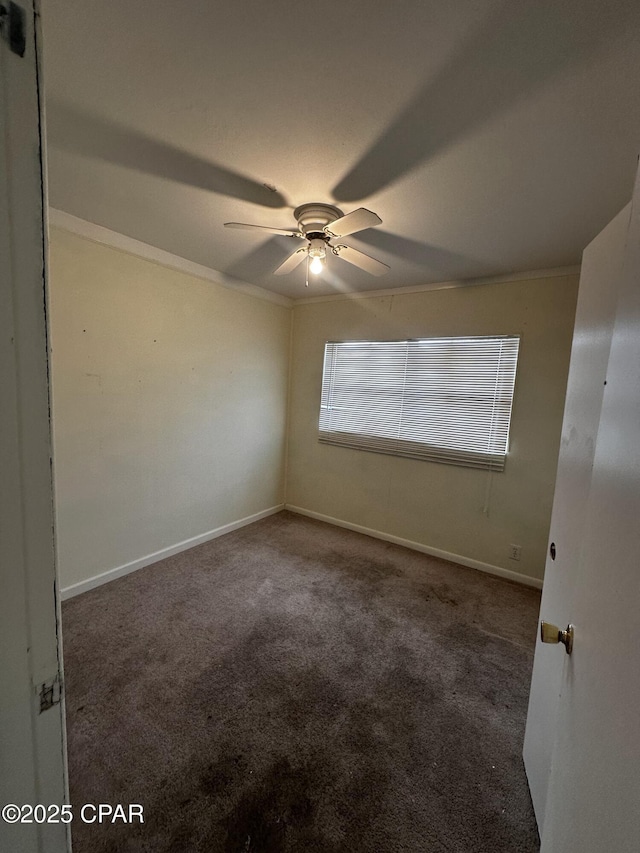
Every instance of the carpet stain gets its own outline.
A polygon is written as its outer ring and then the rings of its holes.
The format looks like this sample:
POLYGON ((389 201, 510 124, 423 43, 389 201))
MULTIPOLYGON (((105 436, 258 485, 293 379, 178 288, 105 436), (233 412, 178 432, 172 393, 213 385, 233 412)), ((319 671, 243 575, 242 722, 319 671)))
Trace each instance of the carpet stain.
POLYGON ((217 796, 220 791, 232 784, 236 784, 238 780, 246 774, 247 770, 247 761, 243 755, 229 755, 223 757, 220 761, 215 764, 209 764, 205 770, 201 773, 199 783, 200 788, 203 793, 208 795, 217 796))
POLYGON ((291 827, 295 827, 297 834, 313 825, 315 808, 310 796, 310 781, 304 769, 293 769, 287 758, 282 758, 270 767, 241 799, 229 817, 226 828, 225 853, 238 853, 242 851, 259 851, 263 853, 272 853, 283 850, 287 834, 291 827))

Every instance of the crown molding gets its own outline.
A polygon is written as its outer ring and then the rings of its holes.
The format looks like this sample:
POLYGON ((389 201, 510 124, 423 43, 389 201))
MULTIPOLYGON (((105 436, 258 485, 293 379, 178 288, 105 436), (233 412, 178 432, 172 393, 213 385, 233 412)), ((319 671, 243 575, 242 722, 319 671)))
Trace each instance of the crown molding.
POLYGON ((262 300, 290 308, 296 305, 334 301, 348 301, 356 299, 377 298, 472 286, 551 278, 561 278, 580 274, 580 265, 523 271, 494 276, 439 282, 395 288, 314 296, 292 299, 226 274, 125 235, 75 216, 59 209, 49 207, 48 214, 49 224, 95 242, 133 255, 262 300))
POLYGON ((580 274, 580 265, 570 266, 517 272, 495 276, 430 283, 426 284, 386 289, 304 297, 293 300, 294 305, 314 303, 383 297, 473 286, 552 278, 564 278, 580 274))
POLYGON ((158 264, 245 294, 246 295, 286 307, 292 307, 293 300, 208 267, 191 261, 128 236, 72 215, 59 209, 48 208, 48 220, 50 225, 67 231, 92 241, 130 254, 158 264))

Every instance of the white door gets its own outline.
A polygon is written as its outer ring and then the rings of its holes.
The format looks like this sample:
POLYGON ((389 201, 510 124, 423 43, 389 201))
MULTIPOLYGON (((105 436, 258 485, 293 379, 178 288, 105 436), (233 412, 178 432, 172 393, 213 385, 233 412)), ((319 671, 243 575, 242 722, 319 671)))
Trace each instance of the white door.
MULTIPOLYGON (((572 590, 580 570, 579 565, 595 449, 599 426, 631 205, 628 205, 584 251, 575 323, 549 543, 554 545, 554 558, 548 551, 541 607, 541 618, 564 628, 569 618, 568 611, 572 590)), ((525 765, 539 828, 543 827, 557 712, 565 663, 557 648, 538 642, 533 671, 524 748, 525 765)))
MULTIPOLYGON (((0 665, 3 679, 0 695, 0 806, 54 806, 46 816, 52 817, 65 800, 65 775, 63 706, 58 699, 59 677, 58 615, 54 555, 44 263, 45 255, 38 74, 33 0, 20 0, 20 7, 11 9, 12 21, 3 15, 0 43, 0 581, 0 665)), ((38 851, 61 853, 69 849, 68 825, 61 823, 17 822, 11 807, 0 818, 0 850, 15 853, 38 851)), ((24 809, 21 817, 30 818, 29 809, 24 809)), ((8 13, 9 2, 0 3, 8 13)))
POLYGON ((556 560, 548 559, 540 617, 563 628, 570 622, 575 626, 573 655, 567 656, 562 645, 543 645, 538 639, 525 741, 525 761, 541 833, 543 853, 599 853, 606 850, 628 853, 640 851, 640 607, 640 186, 637 181, 632 202, 585 251, 550 539, 555 543, 556 560))

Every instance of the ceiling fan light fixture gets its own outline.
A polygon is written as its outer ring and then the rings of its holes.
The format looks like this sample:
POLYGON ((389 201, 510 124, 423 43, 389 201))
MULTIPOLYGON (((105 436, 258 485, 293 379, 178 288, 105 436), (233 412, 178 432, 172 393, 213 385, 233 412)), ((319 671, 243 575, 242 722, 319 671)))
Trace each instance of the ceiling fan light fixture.
POLYGON ((309 240, 309 246, 308 253, 310 262, 309 269, 311 273, 318 274, 322 272, 326 258, 326 241, 321 238, 313 238, 309 240))

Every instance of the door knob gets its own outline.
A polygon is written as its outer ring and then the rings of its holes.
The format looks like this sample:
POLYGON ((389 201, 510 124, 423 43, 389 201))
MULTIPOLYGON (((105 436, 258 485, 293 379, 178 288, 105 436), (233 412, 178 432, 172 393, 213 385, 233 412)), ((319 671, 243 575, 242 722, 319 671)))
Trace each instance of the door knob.
POLYGON ((568 624, 566 630, 562 630, 550 623, 541 620, 540 629, 541 639, 543 643, 550 643, 555 644, 562 643, 565 647, 566 653, 570 655, 572 652, 574 636, 574 625, 568 624))

